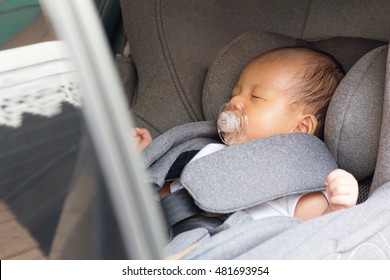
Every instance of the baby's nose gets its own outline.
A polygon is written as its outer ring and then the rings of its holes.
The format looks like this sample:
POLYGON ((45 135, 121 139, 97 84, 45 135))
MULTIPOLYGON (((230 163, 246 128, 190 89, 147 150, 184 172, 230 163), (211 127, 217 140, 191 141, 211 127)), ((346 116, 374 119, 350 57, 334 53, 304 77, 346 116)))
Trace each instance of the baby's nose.
POLYGON ((237 100, 242 99, 242 95, 244 95, 240 92, 241 93, 233 92, 232 95, 231 100, 237 100))
POLYGON ((241 95, 235 95, 237 96, 233 96, 228 103, 230 105, 234 107, 237 103, 240 103, 244 105, 244 100, 241 95))

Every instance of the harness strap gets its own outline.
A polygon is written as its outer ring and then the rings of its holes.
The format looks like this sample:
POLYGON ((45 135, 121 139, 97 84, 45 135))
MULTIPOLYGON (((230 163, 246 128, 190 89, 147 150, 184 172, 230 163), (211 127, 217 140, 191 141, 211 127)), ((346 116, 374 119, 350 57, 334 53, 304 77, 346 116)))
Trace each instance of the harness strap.
POLYGON ((200 150, 190 150, 192 151, 187 151, 180 154, 174 162, 170 168, 165 178, 165 181, 172 181, 179 178, 184 168, 187 164, 199 151, 200 150))
POLYGON ((226 218, 226 215, 210 216, 206 216, 205 213, 200 210, 192 198, 185 189, 181 189, 165 197, 160 201, 165 214, 167 225, 169 229, 170 240, 171 239, 181 233, 187 231, 197 228, 205 228, 211 234, 214 230, 214 229, 222 224, 226 218))
MULTIPOLYGON (((213 217, 205 216, 204 214, 195 203, 192 197, 191 197, 186 189, 181 189, 165 197, 161 201, 162 207, 165 213, 168 228, 170 229, 171 238, 183 232, 198 228, 205 228, 210 232, 223 223, 224 218, 220 217, 213 217)), ((187 164, 200 150, 192 150, 190 151, 186 151, 179 155, 170 168, 165 178, 165 181, 172 181, 179 178, 184 168, 187 164)))
POLYGON ((195 215, 200 214, 200 210, 195 204, 192 198, 185 189, 181 189, 165 197, 161 200, 163 208, 165 212, 168 226, 170 229, 174 225, 179 222, 195 215))

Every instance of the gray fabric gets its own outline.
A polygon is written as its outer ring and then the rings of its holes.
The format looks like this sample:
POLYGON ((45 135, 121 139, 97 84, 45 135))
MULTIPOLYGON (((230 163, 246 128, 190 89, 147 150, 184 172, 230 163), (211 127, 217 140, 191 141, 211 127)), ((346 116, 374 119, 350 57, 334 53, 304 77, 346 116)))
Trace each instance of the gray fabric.
POLYGON ((312 135, 304 133, 291 133, 280 135, 272 136, 243 143, 238 145, 234 145, 187 164, 180 178, 182 186, 186 188, 199 207, 207 212, 220 213, 230 213, 257 205, 287 195, 323 190, 325 189, 324 181, 329 173, 337 168, 335 161, 322 141, 312 135))
POLYGON ((253 220, 252 216, 247 213, 244 211, 237 211, 232 214, 225 220, 223 224, 214 229, 212 232, 213 235, 222 231, 228 230, 230 228, 239 224, 245 223, 253 220))
POLYGON ((145 168, 146 168, 149 175, 150 183, 154 183, 161 187, 163 186, 165 177, 169 169, 178 156, 183 152, 193 150, 199 150, 208 144, 218 142, 218 136, 215 123, 206 121, 204 122, 197 122, 185 124, 171 129, 158 137, 148 146, 144 150, 143 155, 145 168))
POLYGON ((262 32, 248 32, 239 36, 222 49, 218 54, 215 60, 208 71, 204 85, 202 99, 205 118, 208 120, 216 121, 221 104, 228 102, 231 97, 231 92, 235 85, 244 66, 253 58, 260 54, 272 49, 282 47, 295 45, 296 39, 286 36, 262 32))
POLYGON ((215 235, 186 255, 183 259, 336 259, 341 258, 346 259, 350 258, 357 259, 390 259, 390 249, 388 245, 390 241, 390 207, 388 203, 390 196, 390 182, 376 191, 367 202, 355 207, 325 215, 307 222, 301 222, 296 219, 288 217, 271 217, 238 225, 215 235))
POLYGON ((134 92, 136 87, 137 79, 136 70, 133 62, 131 58, 129 57, 124 56, 120 55, 116 55, 116 63, 126 95, 127 100, 130 105, 136 102, 136 97, 134 96, 134 92))
MULTIPOLYGON (((380 186, 390 181, 390 124, 390 79, 389 70, 387 70, 386 80, 385 93, 383 104, 383 116, 378 155, 375 173, 372 184, 371 188, 371 192, 373 192, 380 186)), ((390 69, 390 52, 387 58, 387 69, 390 69)))
POLYGON ((325 127, 325 142, 338 163, 340 167, 350 172, 359 180, 363 179, 369 176, 373 175, 376 163, 381 126, 386 66, 387 46, 375 49, 366 55, 355 64, 342 81, 336 91, 329 106, 325 127))
MULTIPOLYGON (((183 257, 183 259, 234 259, 252 250, 257 244, 261 244, 276 236, 282 234, 287 230, 301 223, 299 220, 287 217, 278 216, 280 217, 273 217, 260 220, 244 222, 232 227, 228 231, 223 231, 213 236, 207 241, 201 243, 199 247, 196 248, 188 254, 183 257)), ((283 248, 283 244, 279 245, 283 248)))
POLYGON ((144 151, 145 163, 146 167, 150 167, 153 163, 168 151, 172 148, 193 139, 198 138, 207 138, 214 139, 214 142, 219 139, 217 134, 215 122, 203 121, 205 122, 197 122, 185 124, 171 129, 164 134, 153 140, 153 141, 144 151))
POLYGON ((311 48, 322 51, 331 55, 341 64, 345 72, 347 73, 357 61, 367 53, 376 48, 386 45, 388 45, 388 41, 381 41, 356 37, 331 37, 326 39, 319 39, 297 40, 297 45, 303 46, 311 48))
POLYGON ((350 37, 356 37, 383 40, 388 40, 390 32, 390 6, 388 0, 376 0, 372 1, 350 0, 346 1, 332 0, 322 1, 324 0, 313 0, 308 11, 308 16, 306 20, 305 30, 302 35, 303 39, 335 37, 335 36, 350 37))
POLYGON ((154 183, 160 187, 164 186, 165 178, 169 170, 173 163, 182 152, 193 150, 199 150, 208 144, 216 142, 212 140, 207 138, 197 138, 188 141, 177 146, 171 149, 159 160, 147 169, 149 175, 150 183, 154 183))
POLYGON ((149 175, 151 182, 156 184, 161 187, 164 183, 165 177, 169 169, 178 156, 183 152, 191 150, 199 150, 208 144, 217 142, 218 137, 215 122, 198 122, 186 124, 173 128, 156 138, 144 151, 144 156, 145 166, 149 175))
POLYGON ((203 228, 197 228, 192 230, 184 232, 178 235, 163 248, 163 255, 168 256, 178 253, 193 244, 200 241, 204 242, 206 239, 210 238, 210 235, 207 229, 203 228))

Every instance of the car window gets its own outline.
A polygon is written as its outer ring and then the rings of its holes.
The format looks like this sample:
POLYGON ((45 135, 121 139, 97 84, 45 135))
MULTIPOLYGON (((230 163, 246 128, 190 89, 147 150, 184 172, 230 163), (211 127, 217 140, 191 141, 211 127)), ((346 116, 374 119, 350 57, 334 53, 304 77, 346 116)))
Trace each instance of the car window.
POLYGON ((0 252, 0 259, 65 259, 126 258, 116 220, 106 189, 106 182, 101 173, 82 113, 81 90, 80 76, 65 42, 59 41, 38 0, 20 1, 0 1, 0 25, 8 27, 0 30, 0 112, 0 221, 7 234, 0 236, 0 244, 4 244, 0 252), (96 249, 98 243, 104 244, 96 249))

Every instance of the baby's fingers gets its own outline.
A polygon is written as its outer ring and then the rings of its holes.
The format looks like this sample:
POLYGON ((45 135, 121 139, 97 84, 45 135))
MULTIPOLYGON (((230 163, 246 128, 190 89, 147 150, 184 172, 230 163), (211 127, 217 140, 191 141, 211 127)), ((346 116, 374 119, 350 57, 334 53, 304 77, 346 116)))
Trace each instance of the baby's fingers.
POLYGON ((340 169, 336 169, 329 174, 326 179, 326 185, 327 185, 348 184, 352 182, 355 182, 356 180, 353 175, 344 170, 340 169))
POLYGON ((354 196, 347 194, 349 195, 337 195, 329 197, 329 201, 330 205, 335 206, 339 206, 348 208, 353 206, 356 205, 356 199, 354 196))
POLYGON ((338 178, 337 180, 333 180, 330 184, 327 184, 327 192, 332 196, 341 195, 345 195, 353 193, 355 193, 355 188, 357 188, 357 182, 355 187, 355 182, 348 180, 344 178, 338 178))
POLYGON ((136 141, 137 146, 141 151, 153 141, 152 137, 149 131, 145 128, 141 128, 135 127, 132 133, 134 138, 136 141))

